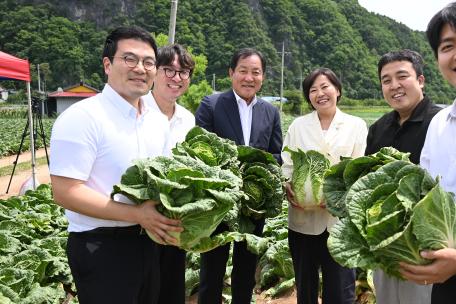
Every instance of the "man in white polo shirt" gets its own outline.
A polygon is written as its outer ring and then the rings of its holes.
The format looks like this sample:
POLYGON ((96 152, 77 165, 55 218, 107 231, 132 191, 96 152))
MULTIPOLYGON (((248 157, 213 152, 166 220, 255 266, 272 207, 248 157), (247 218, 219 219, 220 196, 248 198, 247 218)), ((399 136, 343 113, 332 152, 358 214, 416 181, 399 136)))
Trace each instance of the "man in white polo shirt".
MULTIPOLYGON (((192 113, 180 105, 176 103, 178 98, 186 92, 189 86, 191 76, 195 67, 195 63, 190 54, 179 44, 165 46, 160 48, 158 52, 156 65, 157 69, 152 92, 145 96, 144 99, 151 102, 151 108, 157 112, 169 132, 163 152, 163 155, 170 156, 176 143, 184 141, 186 135, 191 128, 195 126, 195 119, 192 113)), ((165 245, 157 244, 160 268, 159 289, 159 304, 183 304, 185 301, 185 268, 186 252, 178 247, 165 245)))
MULTIPOLYGON (((444 190, 456 194, 456 99, 452 104, 435 115, 430 124, 427 133, 420 160, 420 165, 434 177, 439 176, 439 182, 444 190)), ((456 299, 456 249, 454 245, 438 250, 425 250, 421 252, 421 257, 433 261, 429 264, 422 266, 401 263, 401 273, 405 279, 410 280, 422 285, 433 284, 431 302, 433 304, 440 304, 455 303, 456 299)), ((438 64, 439 69, 442 75, 449 84, 456 88, 456 2, 452 2, 435 14, 428 24, 426 34, 438 64)), ((441 220, 451 221, 454 214, 452 208, 447 208, 448 216, 441 220)), ((455 235, 451 230, 448 235, 455 235)))
POLYGON ((166 218, 157 212, 153 201, 147 201, 140 205, 134 205, 125 197, 117 196, 110 200, 113 185, 120 182, 121 176, 135 159, 161 155, 168 135, 166 128, 148 103, 141 98, 149 91, 156 73, 155 57, 157 50, 155 42, 149 33, 138 27, 120 27, 111 32, 106 40, 103 53, 103 66, 108 80, 102 93, 77 103, 62 113, 54 124, 51 140, 52 155, 50 169, 55 202, 65 208, 69 224, 69 235, 67 249, 68 260, 76 286, 80 303, 156 303, 157 297, 153 283, 158 277, 158 262, 154 244, 141 230, 146 229, 163 242, 172 244, 176 242, 166 231, 182 231, 179 221, 166 218))

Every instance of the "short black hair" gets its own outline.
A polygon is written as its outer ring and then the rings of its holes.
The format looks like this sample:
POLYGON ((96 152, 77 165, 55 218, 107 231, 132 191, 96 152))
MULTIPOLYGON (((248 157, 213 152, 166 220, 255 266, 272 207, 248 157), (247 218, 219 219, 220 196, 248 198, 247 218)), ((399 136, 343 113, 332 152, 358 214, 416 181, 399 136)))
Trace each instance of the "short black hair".
POLYGON ((158 54, 156 60, 156 67, 158 68, 165 65, 172 65, 173 62, 176 55, 179 63, 182 68, 190 70, 190 75, 192 75, 195 67, 195 62, 190 54, 182 45, 178 44, 174 44, 165 46, 159 48, 158 54))
POLYGON ((251 56, 256 55, 260 58, 262 67, 262 71, 264 75, 266 68, 266 63, 264 58, 261 52, 255 49, 251 48, 242 48, 234 53, 231 60, 230 64, 230 68, 233 72, 234 71, 240 59, 243 59, 251 56))
POLYGON ((342 95, 342 86, 341 82, 334 72, 331 69, 322 67, 323 68, 318 68, 312 71, 302 82, 303 94, 307 102, 311 108, 315 110, 315 109, 311 103, 309 95, 310 91, 310 89, 318 76, 322 75, 326 76, 331 83, 333 85, 338 89, 340 94, 337 99, 338 103, 342 95))
POLYGON ((378 63, 378 77, 381 82, 381 71, 385 65, 393 62, 402 61, 407 61, 411 62, 414 70, 415 70, 417 77, 423 75, 423 68, 424 64, 422 56, 417 52, 407 49, 402 50, 389 52, 383 55, 380 59, 378 63))
POLYGON ((103 58, 107 57, 112 63, 114 55, 117 51, 118 43, 119 40, 130 39, 134 39, 142 41, 149 44, 153 49, 156 56, 158 52, 156 43, 150 33, 143 29, 139 27, 135 26, 129 26, 127 27, 119 27, 115 29, 107 36, 104 47, 103 54, 103 58))
POLYGON ((428 41, 434 53, 435 58, 438 58, 438 48, 440 44, 440 37, 442 29, 445 24, 449 24, 453 29, 456 29, 456 2, 452 2, 435 14, 429 23, 427 27, 426 34, 428 41))

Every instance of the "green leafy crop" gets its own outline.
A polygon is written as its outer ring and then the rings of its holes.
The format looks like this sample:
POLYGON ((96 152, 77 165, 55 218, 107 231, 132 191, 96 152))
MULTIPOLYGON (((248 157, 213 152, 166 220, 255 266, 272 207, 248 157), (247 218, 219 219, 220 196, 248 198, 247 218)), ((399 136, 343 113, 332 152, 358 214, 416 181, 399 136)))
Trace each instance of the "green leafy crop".
POLYGON ((332 205, 332 210, 343 210, 344 217, 332 227, 328 241, 328 247, 334 259, 342 265, 352 268, 358 267, 368 269, 382 268, 388 274, 401 278, 398 263, 402 261, 412 264, 426 264, 432 262, 420 257, 420 249, 440 249, 446 247, 455 247, 456 231, 456 209, 453 195, 444 191, 432 177, 423 169, 407 160, 408 156, 389 148, 372 155, 352 160, 345 160, 344 164, 332 167, 325 181, 324 189, 329 190, 331 185, 341 185, 348 180, 345 186, 347 190, 343 194, 343 187, 339 187, 338 200, 343 202, 332 205))
POLYGON ((257 219, 274 217, 280 214, 284 196, 282 184, 284 179, 279 165, 275 159, 270 153, 248 146, 238 146, 238 159, 241 163, 240 172, 243 182, 242 190, 246 195, 240 199, 240 231, 250 233, 253 231, 253 224, 250 219, 257 219))
POLYGON ((121 184, 115 185, 112 195, 120 193, 128 197, 137 204, 147 200, 153 200, 161 202, 157 207, 160 212, 170 218, 181 220, 184 231, 176 235, 180 247, 186 250, 199 252, 213 249, 212 244, 209 239, 211 234, 237 202, 242 195, 242 180, 229 170, 224 170, 219 167, 211 167, 199 159, 175 154, 174 158, 160 157, 136 161, 134 166, 130 167, 122 177, 121 184), (205 247, 200 246, 204 243, 205 247))
POLYGON ((309 208, 318 207, 323 200, 323 177, 330 164, 329 160, 322 154, 314 150, 310 150, 305 152, 299 149, 296 151, 286 147, 282 151, 290 153, 293 164, 293 171, 291 181, 296 200, 299 205, 304 208, 309 208))

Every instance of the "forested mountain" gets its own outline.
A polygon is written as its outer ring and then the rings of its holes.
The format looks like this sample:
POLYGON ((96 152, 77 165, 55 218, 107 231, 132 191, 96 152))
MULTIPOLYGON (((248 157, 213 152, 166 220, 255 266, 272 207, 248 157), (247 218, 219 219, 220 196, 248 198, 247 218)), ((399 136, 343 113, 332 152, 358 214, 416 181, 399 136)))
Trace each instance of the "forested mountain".
MULTIPOLYGON (((432 52, 427 43, 423 32, 414 31, 390 18, 371 13, 359 5, 356 0, 181 0, 178 7, 176 33, 176 41, 192 48, 194 54, 204 54, 208 60, 206 76, 210 82, 213 73, 218 80, 216 90, 225 89, 228 65, 232 52, 240 47, 254 46, 264 53, 268 61, 267 78, 262 94, 277 94, 279 87, 282 42, 286 46, 284 86, 289 89, 298 88, 302 77, 317 66, 325 66, 334 70, 342 78, 345 95, 355 99, 381 98, 376 64, 381 54, 391 50, 409 48, 420 52, 425 58, 426 93, 438 102, 450 102, 455 94, 440 76, 432 52)), ((47 0, 0 0, 0 50, 24 57, 28 57, 33 64, 44 64, 48 90, 74 83, 82 79, 95 86, 101 86, 104 78, 101 68, 101 53, 103 41, 108 31, 119 25, 139 25, 156 35, 168 32, 170 8, 170 0, 47 0)))

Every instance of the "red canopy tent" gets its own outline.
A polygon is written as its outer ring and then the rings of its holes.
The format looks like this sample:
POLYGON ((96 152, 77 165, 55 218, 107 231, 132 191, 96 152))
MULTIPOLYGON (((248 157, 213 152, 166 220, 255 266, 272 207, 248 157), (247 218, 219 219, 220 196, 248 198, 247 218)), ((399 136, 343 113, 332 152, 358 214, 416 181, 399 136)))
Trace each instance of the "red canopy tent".
POLYGON ((36 181, 35 158, 34 138, 33 133, 33 123, 31 101, 31 96, 30 83, 31 79, 30 70, 30 66, 28 60, 21 59, 0 51, 0 80, 17 80, 26 81, 27 86, 28 106, 28 114, 30 137, 30 147, 32 159, 32 181, 33 189, 36 189, 36 181))
POLYGON ((31 82, 30 72, 30 68, 28 60, 20 59, 6 53, 0 51, 0 79, 23 80, 21 81, 31 82))

